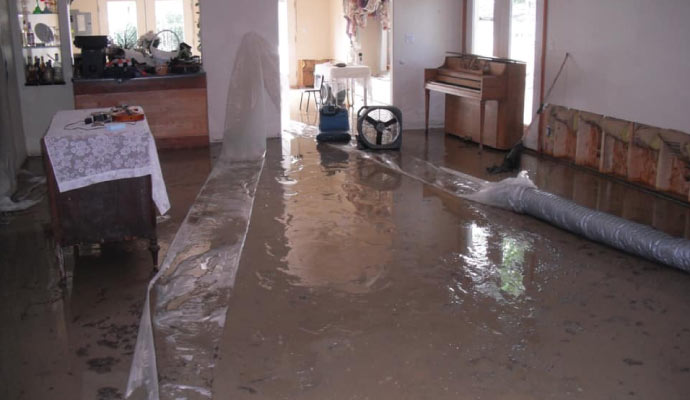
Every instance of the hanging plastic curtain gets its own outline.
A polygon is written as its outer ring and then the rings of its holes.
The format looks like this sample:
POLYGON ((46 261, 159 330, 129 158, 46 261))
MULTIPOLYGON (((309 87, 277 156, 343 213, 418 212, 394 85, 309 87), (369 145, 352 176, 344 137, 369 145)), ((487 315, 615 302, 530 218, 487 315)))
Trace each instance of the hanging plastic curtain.
POLYGON ((226 118, 223 142, 223 157, 230 161, 239 161, 254 160, 259 158, 265 153, 266 139, 273 132, 267 132, 270 126, 267 122, 271 115, 280 112, 280 83, 279 58, 275 48, 268 43, 265 39, 256 33, 250 32, 244 36, 237 52, 236 59, 229 86, 226 118), (276 107, 272 110, 265 107, 271 105, 276 107))

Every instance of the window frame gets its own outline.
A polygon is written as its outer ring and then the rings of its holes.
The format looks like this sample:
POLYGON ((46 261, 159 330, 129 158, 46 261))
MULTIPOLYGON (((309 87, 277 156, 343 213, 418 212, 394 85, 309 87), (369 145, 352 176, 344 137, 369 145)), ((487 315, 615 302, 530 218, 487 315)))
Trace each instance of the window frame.
MULTIPOLYGON (((101 33, 110 36, 110 30, 108 22, 107 2, 135 1, 137 9, 137 27, 138 35, 141 36, 149 31, 158 32, 156 25, 155 4, 157 0, 98 0, 99 25, 101 33)), ((196 42, 194 37, 195 33, 194 24, 194 0, 181 0, 183 8, 183 30, 184 36, 179 39, 193 47, 196 42)))
POLYGON ((137 10, 137 30, 138 36, 140 36, 147 32, 146 25, 145 0, 98 0, 99 26, 102 35, 110 36, 110 29, 108 19, 108 2, 135 2, 137 10))

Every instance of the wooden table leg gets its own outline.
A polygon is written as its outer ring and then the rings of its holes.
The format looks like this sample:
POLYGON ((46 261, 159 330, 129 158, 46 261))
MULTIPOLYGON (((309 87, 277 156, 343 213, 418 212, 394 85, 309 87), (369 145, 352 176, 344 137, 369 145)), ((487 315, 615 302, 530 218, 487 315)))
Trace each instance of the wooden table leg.
POLYGON ((64 252, 61 244, 56 242, 54 252, 56 263, 58 264, 59 276, 59 281, 61 285, 66 284, 66 273, 64 263, 64 252))
POLYGON ((154 266, 156 270, 158 266, 158 255, 160 248, 160 247, 157 242, 157 238, 151 238, 150 241, 149 250, 151 253, 154 266))
POLYGON ((429 89, 425 89, 425 135, 429 136, 428 135, 429 127, 429 115, 430 95, 430 91, 429 89))

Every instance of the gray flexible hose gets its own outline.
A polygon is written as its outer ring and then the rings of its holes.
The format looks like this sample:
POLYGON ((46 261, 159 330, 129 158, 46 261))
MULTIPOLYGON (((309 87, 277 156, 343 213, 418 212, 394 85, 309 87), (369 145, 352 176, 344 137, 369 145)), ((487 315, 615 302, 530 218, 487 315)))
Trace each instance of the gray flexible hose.
POLYGON ((649 226, 637 223, 609 214, 578 205, 573 202, 552 194, 528 187, 524 187, 514 192, 514 197, 509 201, 514 211, 530 215, 550 223, 558 227, 633 254, 680 269, 690 273, 690 241, 685 239, 673 237, 649 226))

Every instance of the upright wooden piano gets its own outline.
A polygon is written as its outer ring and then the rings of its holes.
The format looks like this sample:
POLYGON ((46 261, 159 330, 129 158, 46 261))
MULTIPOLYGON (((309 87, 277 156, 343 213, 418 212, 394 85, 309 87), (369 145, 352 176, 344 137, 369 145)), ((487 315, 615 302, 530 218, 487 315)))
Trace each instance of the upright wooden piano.
POLYGON ((445 131, 463 138, 467 138, 480 144, 480 148, 484 145, 499 149, 509 149, 519 141, 523 133, 523 121, 524 99, 526 64, 518 61, 486 57, 468 54, 454 54, 446 57, 444 64, 439 68, 425 69, 425 106, 426 130, 428 134, 430 91, 446 93, 445 110, 445 131))

